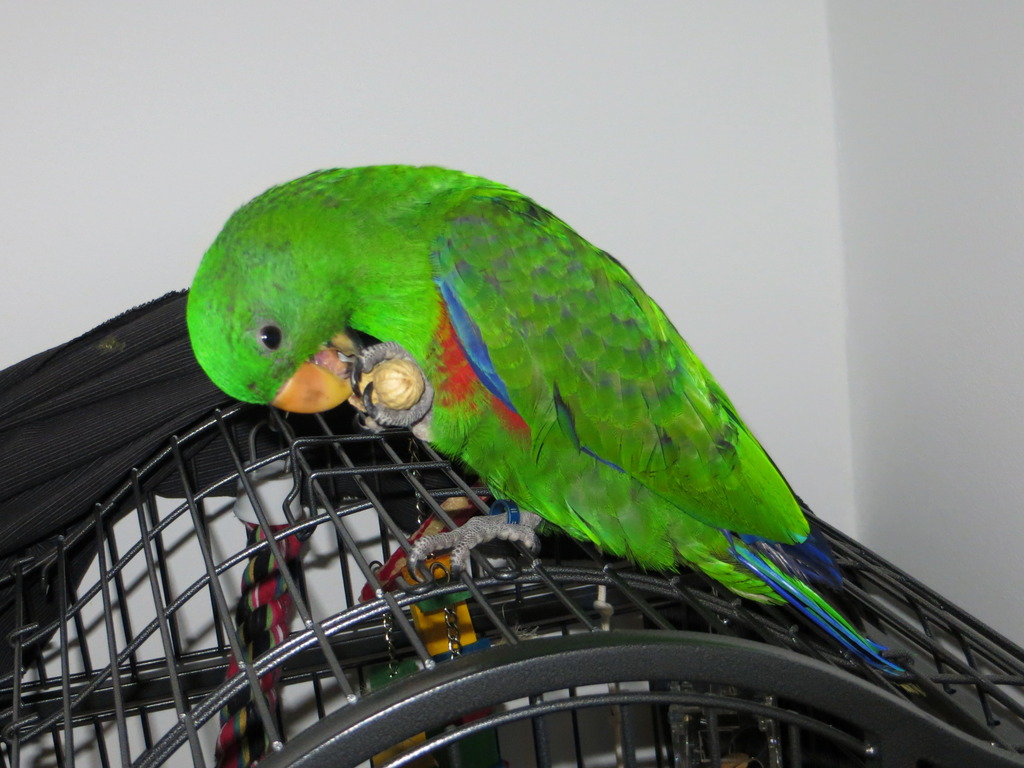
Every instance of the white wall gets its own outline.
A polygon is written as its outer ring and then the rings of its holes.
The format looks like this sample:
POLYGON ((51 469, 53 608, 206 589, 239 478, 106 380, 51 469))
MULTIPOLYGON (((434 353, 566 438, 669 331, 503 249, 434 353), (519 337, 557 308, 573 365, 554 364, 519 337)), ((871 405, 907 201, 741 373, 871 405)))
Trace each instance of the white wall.
POLYGON ((0 258, 0 307, 8 332, 0 352, 0 367, 75 336, 119 311, 188 283, 204 249, 233 209, 268 186, 319 167, 384 162, 439 163, 491 176, 528 192, 631 267, 709 364, 800 492, 828 519, 851 529, 852 499, 832 112, 823 8, 820 2, 626 4, 579 1, 554 3, 89 3, 5 4, 0 31, 0 258))
POLYGON ((850 381, 859 531, 863 542, 1019 643, 1024 642, 1024 600, 1019 584, 1024 535, 1024 454, 1021 394, 1024 366, 1024 7, 1018 2, 959 2, 860 0, 856 3, 829 1, 828 10, 836 99, 849 318, 850 381))

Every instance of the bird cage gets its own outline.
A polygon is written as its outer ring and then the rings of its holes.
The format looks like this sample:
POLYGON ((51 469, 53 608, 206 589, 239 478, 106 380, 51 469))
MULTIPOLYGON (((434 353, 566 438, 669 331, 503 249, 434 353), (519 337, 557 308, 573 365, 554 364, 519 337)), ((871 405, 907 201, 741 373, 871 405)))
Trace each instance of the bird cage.
MULTIPOLYGON (((288 415, 271 408, 231 404, 175 427, 128 461, 83 513, 4 561, 0 581, 0 755, 6 765, 111 766, 412 766, 427 767, 639 766, 738 768, 797 766, 1024 766, 1024 651, 819 519, 847 582, 831 599, 906 672, 889 676, 851 656, 793 609, 744 601, 694 571, 645 572, 553 531, 543 531, 541 555, 503 542, 474 550, 469 571, 453 574, 442 556, 415 574, 403 566, 410 540, 486 512, 492 500, 476 479, 406 431, 363 434, 347 406, 317 417, 288 415)), ((65 444, 69 456, 89 440, 65 444)))

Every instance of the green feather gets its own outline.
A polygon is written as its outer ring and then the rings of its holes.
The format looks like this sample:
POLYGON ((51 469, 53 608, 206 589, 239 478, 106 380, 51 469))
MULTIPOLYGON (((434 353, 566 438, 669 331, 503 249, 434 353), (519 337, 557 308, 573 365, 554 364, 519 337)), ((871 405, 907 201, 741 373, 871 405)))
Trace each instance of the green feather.
MULTIPOLYGON (((568 480, 594 468, 600 470, 599 486, 618 481, 593 456, 625 469, 624 483, 640 486, 659 501, 650 501, 635 526, 646 530, 670 527, 681 512, 703 524, 789 543, 803 541, 808 526, 786 483, 711 376, 664 315, 619 263, 581 238, 563 223, 514 192, 475 196, 455 210, 435 243, 437 271, 454 285, 465 308, 475 320, 497 372, 507 387, 513 406, 535 432, 544 434, 545 445, 531 445, 533 454, 543 453, 559 432, 570 445, 557 448, 558 462, 573 461, 545 476, 534 473, 519 487, 505 489, 516 494, 541 487, 546 497, 558 496, 568 480)), ((587 527, 601 529, 601 542, 633 540, 638 531, 626 530, 615 536, 611 530, 624 527, 629 514, 606 504, 607 512, 587 510, 587 527)), ((551 503, 540 513, 566 525, 568 510, 551 503)), ((479 464, 510 461, 507 455, 490 455, 484 447, 479 464)))

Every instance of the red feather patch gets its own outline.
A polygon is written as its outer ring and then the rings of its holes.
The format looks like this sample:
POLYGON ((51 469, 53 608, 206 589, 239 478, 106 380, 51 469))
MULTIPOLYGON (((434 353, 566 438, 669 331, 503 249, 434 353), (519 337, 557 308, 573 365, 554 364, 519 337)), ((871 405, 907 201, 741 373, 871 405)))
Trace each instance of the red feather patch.
POLYGON ((509 408, 498 398, 492 395, 491 397, 492 407, 498 414, 507 429, 518 436, 529 437, 530 433, 529 427, 520 415, 509 408))
MULTIPOLYGON (((462 347, 448 314, 446 307, 442 301, 438 335, 440 347, 440 385, 437 390, 440 403, 444 406, 467 405, 475 411, 478 406, 477 394, 486 388, 473 369, 462 347)), ((490 406, 498 415, 507 430, 517 436, 529 438, 530 429, 520 415, 510 408, 499 398, 488 392, 490 406)))
POLYGON ((442 405, 448 407, 468 403, 476 406, 474 396, 481 385, 460 344, 445 307, 442 301, 441 306, 441 317, 438 334, 441 354, 439 398, 442 405))

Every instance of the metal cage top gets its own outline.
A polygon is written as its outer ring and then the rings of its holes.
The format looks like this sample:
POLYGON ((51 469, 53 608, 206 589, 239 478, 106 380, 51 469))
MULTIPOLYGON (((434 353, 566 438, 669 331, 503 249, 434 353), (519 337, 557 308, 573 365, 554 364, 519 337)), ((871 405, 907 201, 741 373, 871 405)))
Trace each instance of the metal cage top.
POLYGON ((1024 651, 855 542, 822 522, 847 581, 840 604, 872 637, 890 646, 908 671, 903 678, 887 678, 843 652, 794 612, 741 600, 695 572, 645 573, 556 534, 546 537, 540 558, 511 548, 474 552, 472 571, 455 578, 439 565, 428 582, 393 576, 410 534, 431 517, 449 526, 469 512, 487 510, 486 491, 409 433, 351 434, 344 415, 287 418, 272 409, 236 405, 201 422, 126 473, 123 483, 52 545, 35 549, 0 580, 8 604, 10 653, 1 677, 3 756, 8 764, 121 765, 215 765, 217 742, 240 707, 270 765, 376 765, 464 765, 488 738, 508 765, 743 765, 906 765, 1024 765, 1024 651), (265 593, 283 613, 269 636, 257 641, 240 629, 249 595, 265 593))

